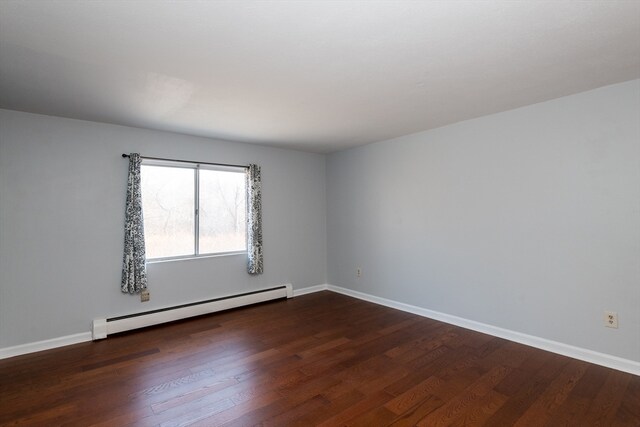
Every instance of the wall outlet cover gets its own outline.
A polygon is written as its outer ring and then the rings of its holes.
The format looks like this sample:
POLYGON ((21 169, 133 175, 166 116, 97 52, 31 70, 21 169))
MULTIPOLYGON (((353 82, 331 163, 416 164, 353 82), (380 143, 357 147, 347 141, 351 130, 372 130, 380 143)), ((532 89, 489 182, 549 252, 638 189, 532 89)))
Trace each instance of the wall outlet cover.
POLYGON ((604 314, 604 323, 606 327, 613 328, 618 328, 618 316, 617 312, 609 311, 605 311, 604 314))

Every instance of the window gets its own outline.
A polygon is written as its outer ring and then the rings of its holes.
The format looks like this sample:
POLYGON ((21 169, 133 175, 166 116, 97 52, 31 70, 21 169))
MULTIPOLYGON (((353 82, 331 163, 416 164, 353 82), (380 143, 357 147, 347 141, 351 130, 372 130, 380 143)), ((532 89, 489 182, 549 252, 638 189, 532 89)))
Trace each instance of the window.
POLYGON ((141 183, 147 259, 182 258, 214 254, 245 252, 247 247, 246 242, 246 196, 245 169, 233 167, 220 167, 187 163, 175 163, 144 160, 141 169, 141 183))

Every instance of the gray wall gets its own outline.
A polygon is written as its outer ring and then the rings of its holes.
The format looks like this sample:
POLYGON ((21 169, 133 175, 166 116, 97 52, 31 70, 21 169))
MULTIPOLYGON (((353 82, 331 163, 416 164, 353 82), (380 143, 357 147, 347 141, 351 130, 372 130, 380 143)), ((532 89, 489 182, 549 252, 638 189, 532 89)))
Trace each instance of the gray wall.
POLYGON ((327 282, 441 312, 634 360, 640 358, 640 83, 638 80, 330 155, 325 176, 325 156, 103 124, 0 110, 0 348, 88 331, 92 318, 116 315, 251 290, 289 282, 300 288, 327 282), (235 256, 149 265, 151 301, 147 304, 119 292, 124 194, 127 163, 119 154, 132 151, 147 155, 232 163, 258 162, 263 167, 265 274, 253 278, 245 273, 245 257, 235 256), (605 329, 601 323, 604 309, 619 311, 620 330, 605 329), (359 266, 364 270, 361 279, 354 274, 359 266))
POLYGON ((327 160, 327 182, 328 280, 332 284, 504 328, 634 360, 640 361, 640 134, 640 81, 636 80, 330 155, 327 160), (603 310, 618 311, 620 328, 616 330, 603 327, 603 310), (364 270, 361 278, 355 277, 358 266, 364 270))
POLYGON ((92 318, 123 314, 263 288, 290 282, 297 288, 326 283, 325 157, 321 155, 103 124, 0 110, 0 348, 89 331, 92 318), (247 274, 245 257, 241 255, 148 265, 151 302, 140 303, 139 298, 122 294, 119 289, 122 248, 127 161, 119 155, 124 152, 139 152, 144 155, 214 162, 246 164, 252 162, 261 165, 263 178, 263 225, 265 256, 265 274, 254 277, 247 274))

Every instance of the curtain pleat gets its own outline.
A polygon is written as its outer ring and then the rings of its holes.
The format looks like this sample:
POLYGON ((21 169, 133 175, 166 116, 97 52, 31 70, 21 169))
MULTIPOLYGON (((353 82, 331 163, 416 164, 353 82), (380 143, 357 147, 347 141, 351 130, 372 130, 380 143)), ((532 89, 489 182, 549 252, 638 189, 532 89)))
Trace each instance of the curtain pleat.
POLYGON ((133 294, 138 293, 147 288, 146 260, 141 188, 141 159, 139 154, 132 152, 129 156, 129 168, 126 200, 124 249, 121 288, 123 293, 128 293, 133 294))
POLYGON ((248 212, 247 219, 248 223, 247 226, 248 234, 247 238, 248 254, 248 274, 259 274, 263 273, 263 256, 262 233, 261 179, 261 174, 260 167, 254 164, 250 164, 247 169, 246 176, 247 198, 248 212))

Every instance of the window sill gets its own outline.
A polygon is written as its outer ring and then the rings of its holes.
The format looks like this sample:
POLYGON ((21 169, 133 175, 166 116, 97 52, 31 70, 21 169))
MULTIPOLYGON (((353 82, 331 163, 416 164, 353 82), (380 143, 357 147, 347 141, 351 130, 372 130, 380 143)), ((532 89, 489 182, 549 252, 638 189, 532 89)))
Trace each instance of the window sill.
POLYGON ((246 251, 239 251, 235 252, 229 252, 212 254, 200 255, 194 255, 173 257, 150 259, 145 262, 148 264, 154 264, 171 262, 182 261, 187 261, 204 259, 213 258, 233 256, 242 255, 246 256, 248 252, 246 251))

